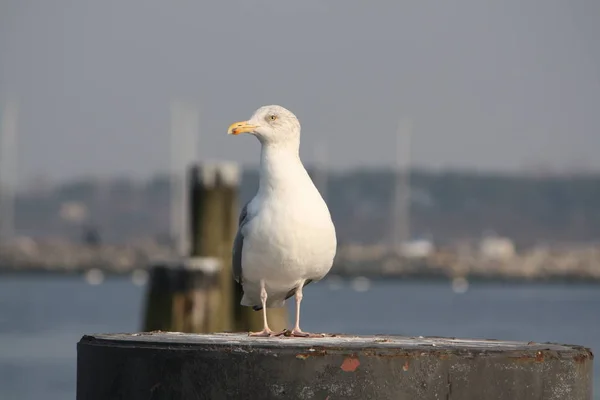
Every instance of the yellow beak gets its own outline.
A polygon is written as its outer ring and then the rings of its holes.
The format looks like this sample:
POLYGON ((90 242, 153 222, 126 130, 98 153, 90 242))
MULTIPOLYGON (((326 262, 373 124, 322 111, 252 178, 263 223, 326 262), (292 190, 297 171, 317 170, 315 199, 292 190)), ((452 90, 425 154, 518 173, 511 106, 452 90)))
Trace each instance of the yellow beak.
POLYGON ((242 122, 237 122, 230 125, 228 129, 228 134, 237 135, 244 133, 253 132, 258 126, 250 124, 249 123, 248 121, 240 121, 242 122))

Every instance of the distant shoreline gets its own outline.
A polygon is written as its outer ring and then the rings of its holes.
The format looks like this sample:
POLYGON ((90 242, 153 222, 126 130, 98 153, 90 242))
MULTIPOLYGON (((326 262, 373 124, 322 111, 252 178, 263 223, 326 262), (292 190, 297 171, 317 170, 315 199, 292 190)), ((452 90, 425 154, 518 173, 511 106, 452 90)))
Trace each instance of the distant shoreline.
MULTIPOLYGON (((485 276, 477 274, 468 274, 460 277, 471 283, 500 284, 506 283, 513 285, 518 285, 533 284, 537 285, 554 284, 581 284, 600 285, 600 279, 584 277, 572 276, 527 277, 491 276, 485 276)), ((351 281, 356 278, 363 277, 373 281, 383 281, 432 282, 446 282, 451 283, 454 278, 444 274, 420 273, 411 273, 399 274, 395 273, 381 274, 340 274, 334 272, 325 277, 322 281, 326 281, 331 278, 340 278, 344 281, 351 281)), ((32 268, 27 270, 11 268, 6 268, 0 267, 0 277, 11 276, 43 276, 43 275, 55 277, 83 277, 85 273, 92 269, 80 269, 72 270, 60 269, 32 268)), ((98 268, 104 274, 107 279, 131 276, 132 271, 119 272, 98 268)))

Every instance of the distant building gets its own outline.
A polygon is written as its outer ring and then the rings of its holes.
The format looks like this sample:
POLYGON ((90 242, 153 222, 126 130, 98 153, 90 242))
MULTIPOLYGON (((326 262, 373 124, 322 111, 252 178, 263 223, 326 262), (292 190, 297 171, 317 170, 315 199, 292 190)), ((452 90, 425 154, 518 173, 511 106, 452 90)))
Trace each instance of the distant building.
POLYGON ((78 224, 84 222, 88 217, 89 212, 87 206, 81 202, 75 201, 68 201, 61 204, 59 213, 61 218, 66 221, 70 223, 78 224))
POLYGON ((505 260, 514 257, 516 253, 516 249, 514 243, 511 239, 504 237, 494 236, 488 236, 483 238, 480 243, 479 248, 480 255, 484 258, 494 260, 505 260))
POLYGON ((416 239, 402 243, 400 247, 401 253, 404 257, 411 258, 424 258, 432 254, 435 249, 433 244, 431 241, 424 239, 416 239))

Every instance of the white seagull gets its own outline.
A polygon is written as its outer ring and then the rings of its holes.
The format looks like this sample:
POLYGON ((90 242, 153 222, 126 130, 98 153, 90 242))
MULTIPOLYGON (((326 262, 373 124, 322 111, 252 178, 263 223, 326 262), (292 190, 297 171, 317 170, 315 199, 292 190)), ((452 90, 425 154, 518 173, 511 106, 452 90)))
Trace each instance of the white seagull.
POLYGON ((330 270, 336 253, 337 242, 335 229, 328 207, 309 176, 299 157, 300 137, 300 123, 294 114, 281 106, 272 105, 259 108, 249 120, 232 124, 228 130, 228 134, 237 135, 247 132, 257 137, 261 144, 260 173, 259 187, 256 195, 243 208, 240 215, 238 231, 233 245, 232 264, 235 280, 241 284, 244 292, 241 305, 252 306, 255 311, 263 310, 264 329, 260 332, 250 332, 251 336, 277 336, 268 326, 266 308, 284 306, 285 300, 294 295, 296 300, 296 321, 291 336, 312 336, 300 330, 300 308, 303 286, 322 279, 330 270))

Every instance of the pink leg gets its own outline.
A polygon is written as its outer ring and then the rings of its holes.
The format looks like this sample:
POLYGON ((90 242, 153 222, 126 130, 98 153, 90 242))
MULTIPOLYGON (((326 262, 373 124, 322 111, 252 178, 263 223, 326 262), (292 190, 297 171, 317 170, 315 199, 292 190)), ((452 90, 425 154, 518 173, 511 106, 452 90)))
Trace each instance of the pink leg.
POLYGON ((261 280, 261 291, 260 295, 262 306, 263 319, 264 327, 262 331, 258 332, 250 332, 248 336, 263 337, 269 337, 274 335, 274 332, 269 328, 267 318, 267 309, 266 304, 267 296, 267 292, 266 292, 264 280, 261 280))
POLYGON ((300 337, 321 337, 325 335, 306 333, 308 332, 303 332, 300 328, 300 310, 301 302, 303 297, 303 293, 302 293, 304 282, 297 288, 295 295, 296 303, 296 315, 295 326, 291 332, 291 336, 300 337))

